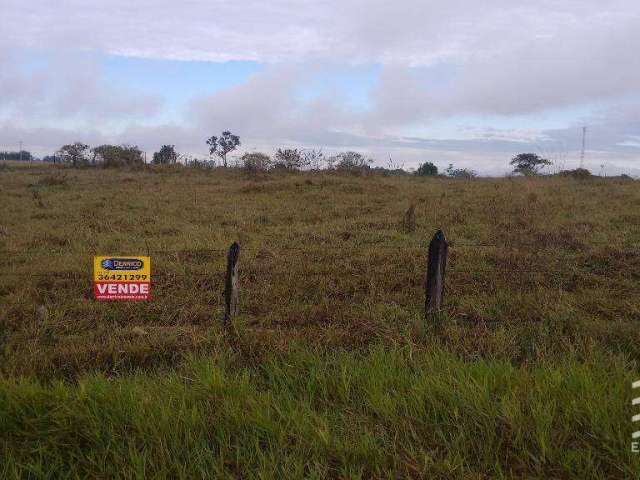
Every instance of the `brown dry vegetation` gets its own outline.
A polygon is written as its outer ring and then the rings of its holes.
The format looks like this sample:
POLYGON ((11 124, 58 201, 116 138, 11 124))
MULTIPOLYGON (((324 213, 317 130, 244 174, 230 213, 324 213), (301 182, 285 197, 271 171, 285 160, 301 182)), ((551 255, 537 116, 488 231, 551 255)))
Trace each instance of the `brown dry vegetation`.
POLYGON ((35 168, 4 171, 0 180, 2 258, 0 279, 2 371, 13 374, 71 375, 93 369, 117 374, 131 368, 175 364, 186 352, 214 350, 219 342, 225 248, 235 239, 241 243, 241 317, 236 320, 236 343, 252 358, 265 349, 283 349, 293 338, 321 348, 340 346, 359 348, 376 341, 425 343, 422 313, 426 246, 435 229, 442 228, 452 244, 447 275, 447 310, 441 329, 427 333, 463 357, 493 357, 521 363, 573 351, 583 356, 596 347, 638 358, 640 307, 640 188, 636 182, 599 179, 585 182, 562 178, 485 179, 468 181, 380 176, 358 177, 323 174, 271 175, 251 179, 236 172, 205 172, 177 169, 136 172, 35 168), (93 254, 151 254, 153 266, 153 300, 145 303, 105 303, 92 300, 90 279, 93 254), (401 218, 410 204, 415 204, 417 229, 405 234, 401 218))

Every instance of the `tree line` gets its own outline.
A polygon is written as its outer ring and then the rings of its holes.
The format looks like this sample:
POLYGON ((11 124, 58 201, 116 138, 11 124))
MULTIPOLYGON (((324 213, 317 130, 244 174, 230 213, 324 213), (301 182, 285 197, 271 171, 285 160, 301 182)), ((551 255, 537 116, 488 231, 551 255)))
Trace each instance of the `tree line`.
POLYGON ((0 160, 23 161, 31 161, 35 159, 35 158, 30 152, 25 150, 19 151, 0 151, 0 160))
MULTIPOLYGON (((359 152, 349 151, 327 156, 320 149, 278 148, 272 156, 262 152, 247 152, 231 163, 227 157, 241 145, 240 137, 228 131, 224 131, 218 136, 211 136, 205 140, 209 153, 209 159, 199 159, 177 153, 174 145, 164 145, 154 153, 150 163, 157 165, 169 165, 181 163, 187 166, 204 168, 223 167, 241 168, 250 173, 257 173, 272 170, 291 171, 324 169, 356 173, 379 173, 405 175, 411 174, 390 158, 387 167, 372 167, 373 160, 359 152)), ((92 148, 81 142, 63 145, 54 155, 44 156, 41 161, 68 164, 74 167, 96 165, 107 167, 134 167, 146 164, 145 153, 136 145, 118 145, 104 144, 92 148)), ((511 158, 510 165, 514 167, 512 173, 528 176, 540 174, 543 168, 552 164, 552 162, 534 153, 521 153, 511 158)), ((451 164, 441 173, 433 162, 423 162, 412 174, 419 176, 434 176, 443 175, 455 178, 473 178, 478 175, 474 170, 455 167, 451 164)), ((16 152, 0 152, 0 159, 30 161, 35 159, 31 153, 25 150, 16 152)), ((564 171, 559 173, 583 177, 592 175, 587 169, 577 169, 582 171, 564 171)))

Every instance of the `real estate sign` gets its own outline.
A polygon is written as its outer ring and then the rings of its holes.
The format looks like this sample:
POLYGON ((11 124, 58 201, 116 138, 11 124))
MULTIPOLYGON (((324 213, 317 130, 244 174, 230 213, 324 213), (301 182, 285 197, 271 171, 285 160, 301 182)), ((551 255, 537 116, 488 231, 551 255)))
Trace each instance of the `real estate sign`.
POLYGON ((97 300, 146 300, 150 298, 151 274, 150 256, 135 256, 94 256, 94 274, 93 283, 94 295, 97 300))

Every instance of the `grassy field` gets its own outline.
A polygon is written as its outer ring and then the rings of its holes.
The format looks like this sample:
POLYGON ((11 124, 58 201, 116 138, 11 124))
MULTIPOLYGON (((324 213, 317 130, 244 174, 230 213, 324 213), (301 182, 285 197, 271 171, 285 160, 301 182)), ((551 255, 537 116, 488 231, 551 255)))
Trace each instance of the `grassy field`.
POLYGON ((640 183, 618 179, 525 178, 460 180, 433 178, 274 173, 250 177, 236 171, 171 168, 137 171, 5 166, 0 171, 0 478, 197 478, 210 476, 224 478, 640 478, 640 454, 631 453, 631 382, 640 377, 640 183), (153 299, 148 302, 95 302, 91 295, 92 256, 148 253, 152 257, 153 299), (423 320, 426 245, 437 228, 442 228, 451 242, 447 273, 446 308, 438 322, 423 320), (225 251, 233 240, 240 241, 241 313, 227 330, 221 326, 225 251), (402 215, 413 203, 418 227, 411 233, 402 229, 402 215))

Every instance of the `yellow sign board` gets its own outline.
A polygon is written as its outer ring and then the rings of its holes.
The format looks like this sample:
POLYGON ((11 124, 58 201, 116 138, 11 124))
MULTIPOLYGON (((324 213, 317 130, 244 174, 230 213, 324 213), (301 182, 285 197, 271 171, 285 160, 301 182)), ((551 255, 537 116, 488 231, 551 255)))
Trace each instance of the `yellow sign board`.
POLYGON ((151 262, 149 256, 94 256, 94 274, 93 281, 95 298, 99 300, 145 300, 150 298, 151 272, 151 262))

